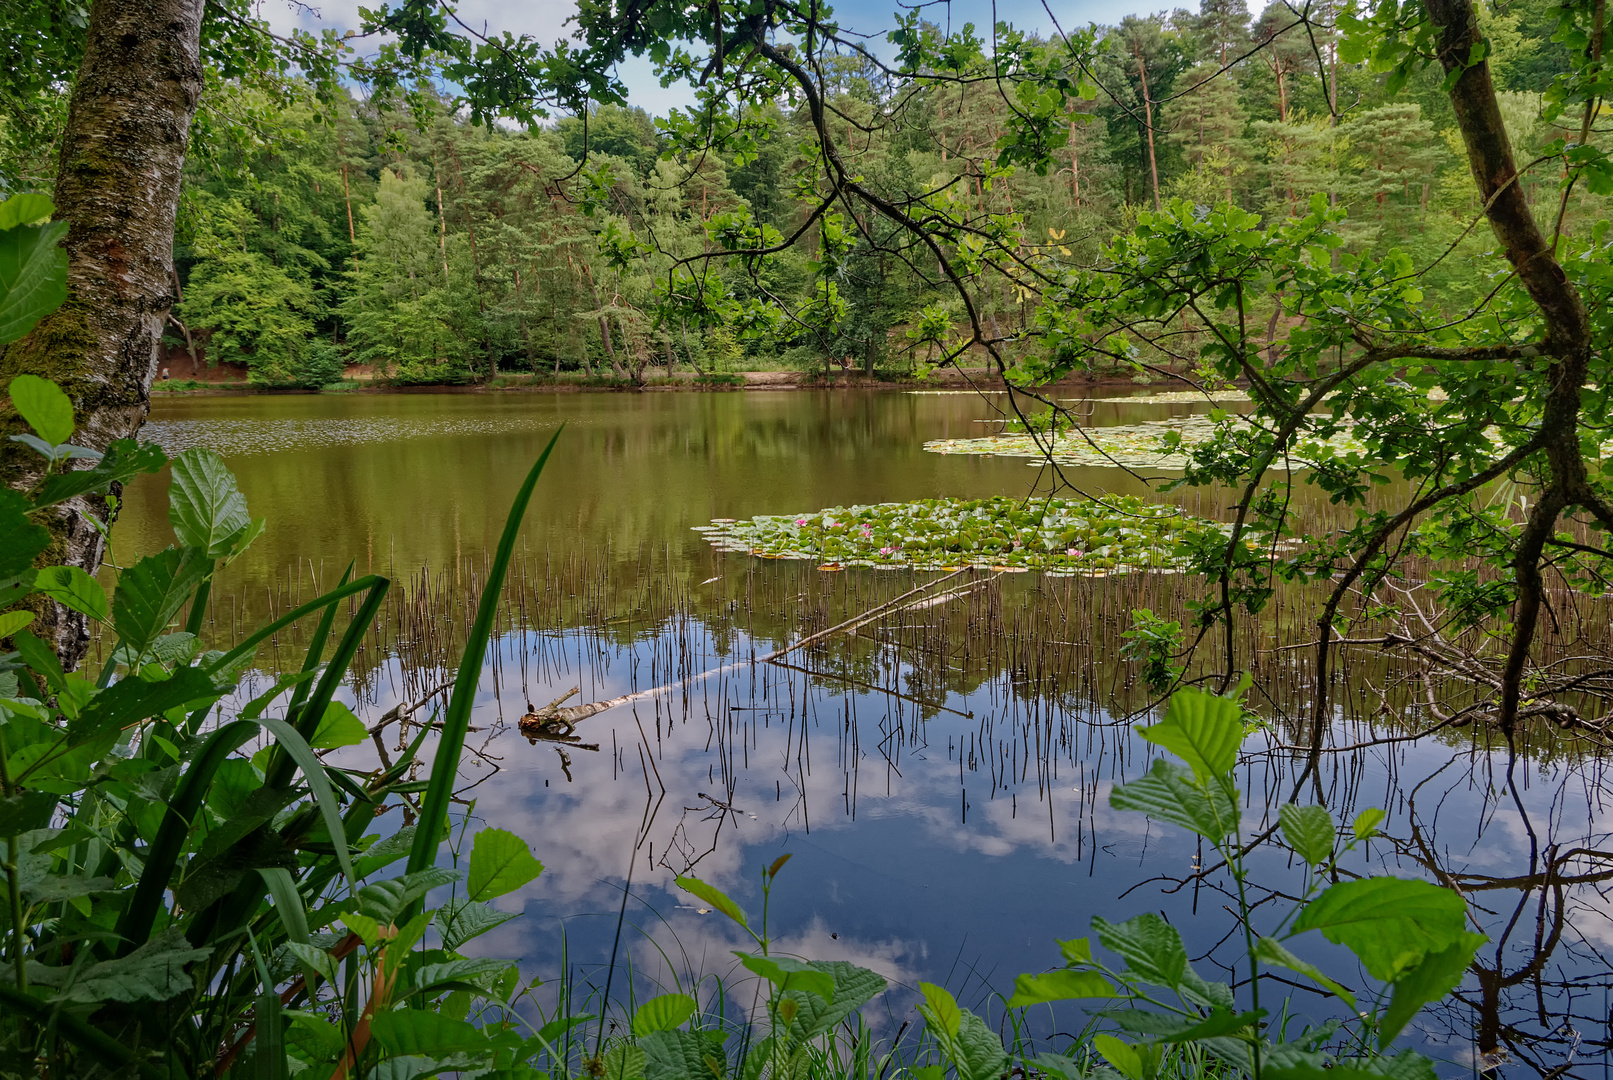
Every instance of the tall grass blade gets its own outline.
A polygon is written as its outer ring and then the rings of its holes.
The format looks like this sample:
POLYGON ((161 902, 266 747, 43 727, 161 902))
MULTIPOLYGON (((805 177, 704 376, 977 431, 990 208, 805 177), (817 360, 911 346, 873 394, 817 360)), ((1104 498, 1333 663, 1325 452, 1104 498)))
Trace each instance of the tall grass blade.
MULTIPOLYGON (((340 640, 313 693, 296 713, 288 711, 287 716, 304 741, 312 739, 325 710, 329 705, 365 635, 370 629, 391 582, 384 578, 377 578, 340 640)), ((292 761, 283 752, 276 755, 266 771, 265 787, 281 788, 289 781, 292 771, 292 761)), ((333 605, 326 612, 326 618, 335 610, 333 605)))
POLYGON ((475 619, 455 679, 427 789, 422 798, 419 822, 407 867, 410 874, 433 865, 440 841, 440 824, 445 818, 456 777, 474 700, 499 601, 525 512, 536 484, 559 437, 563 426, 541 453, 516 496, 483 589, 475 619))
POLYGON ((280 747, 302 771, 311 793, 328 829, 337 861, 343 874, 351 881, 355 880, 344 827, 340 811, 324 767, 300 732, 283 721, 261 717, 256 722, 270 731, 275 737, 280 747))
POLYGON ((389 580, 378 575, 367 575, 297 607, 255 631, 234 648, 207 666, 206 671, 210 674, 226 670, 246 656, 260 643, 311 613, 333 605, 346 597, 374 588, 377 583, 391 584, 389 580))
POLYGON ((258 869, 273 900, 282 925, 291 941, 301 944, 309 944, 309 932, 304 904, 289 870, 280 867, 258 869))
MULTIPOLYGON (((303 673, 310 673, 317 669, 323 657, 323 652, 334 623, 337 607, 332 603, 323 612, 310 641, 302 670, 303 673)), ((308 698, 309 688, 314 684, 311 678, 298 685, 287 707, 287 717, 293 717, 308 698)), ((338 585, 345 585, 351 577, 354 565, 350 562, 338 585)))
MULTIPOLYGON (((376 587, 379 582, 390 586, 390 580, 373 574, 340 587, 295 608, 251 634, 238 645, 206 667, 205 672, 210 675, 227 670, 247 656, 260 643, 314 611, 332 610, 341 599, 376 587)), ((205 720, 209 706, 193 713, 188 720, 190 732, 196 732, 205 720)))

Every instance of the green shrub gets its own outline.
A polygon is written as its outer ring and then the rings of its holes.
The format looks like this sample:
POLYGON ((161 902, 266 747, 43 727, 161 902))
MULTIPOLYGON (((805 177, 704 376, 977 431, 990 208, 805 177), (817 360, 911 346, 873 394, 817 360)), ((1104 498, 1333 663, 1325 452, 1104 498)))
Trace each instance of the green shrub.
POLYGON ((322 340, 308 342, 298 359, 296 377, 297 384, 308 389, 318 389, 343 381, 345 367, 342 354, 337 346, 322 340))

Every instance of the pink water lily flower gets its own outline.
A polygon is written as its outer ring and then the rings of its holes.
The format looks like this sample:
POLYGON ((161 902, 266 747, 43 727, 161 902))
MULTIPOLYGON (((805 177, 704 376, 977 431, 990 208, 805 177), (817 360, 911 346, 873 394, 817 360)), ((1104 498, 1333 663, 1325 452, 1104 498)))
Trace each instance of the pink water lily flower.
POLYGON ((879 554, 882 556, 890 556, 896 553, 899 549, 887 546, 879 549, 879 554))
POLYGON ((1079 557, 1082 553, 1079 549, 1072 547, 1066 551, 1067 556, 1072 557, 1079 557))
POLYGON ((808 523, 806 518, 797 518, 795 524, 798 526, 804 526, 808 523))

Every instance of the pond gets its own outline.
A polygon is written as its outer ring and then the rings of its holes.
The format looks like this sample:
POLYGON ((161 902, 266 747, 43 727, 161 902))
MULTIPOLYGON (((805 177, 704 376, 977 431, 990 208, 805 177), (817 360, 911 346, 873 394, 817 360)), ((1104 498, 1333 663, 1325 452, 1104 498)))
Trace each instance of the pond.
MULTIPOLYGON (((772 665, 747 663, 941 576, 854 568, 830 574, 804 562, 716 552, 695 528, 719 519, 939 496, 1030 495, 1050 479, 1023 459, 926 453, 924 443, 989 434, 999 398, 937 393, 804 391, 695 394, 444 394, 221 397, 158 401, 145 434, 172 450, 208 445, 223 454, 267 532, 216 586, 211 631, 223 640, 338 578, 349 560, 401 582, 350 702, 366 718, 428 698, 445 678, 487 554, 525 469, 561 423, 566 430, 538 490, 477 710, 465 792, 476 818, 523 835, 547 871, 506 905, 528 915, 481 939, 490 954, 516 956, 561 992, 587 997, 616 948, 646 981, 735 972, 739 932, 671 883, 691 871, 760 911, 759 868, 789 852, 770 910, 779 948, 815 959, 847 959, 877 969, 905 988, 938 981, 973 1006, 1059 960, 1055 939, 1086 935, 1090 918, 1163 911, 1183 930, 1196 963, 1211 975, 1231 926, 1223 893, 1188 880, 1204 854, 1183 831, 1108 807, 1109 791, 1144 772, 1155 754, 1127 722, 1149 700, 1118 648, 1135 606, 1179 618, 1192 583, 1172 575, 1107 579, 974 574, 772 665), (585 702, 678 682, 727 664, 732 668, 583 721, 575 734, 598 750, 521 739, 518 715, 578 687, 585 702)), ((1517 760, 1462 728, 1415 740, 1416 711, 1378 715, 1379 660, 1349 661, 1330 745, 1314 788, 1341 819, 1374 805, 1388 812, 1383 835, 1346 864, 1458 885, 1490 938, 1456 1005, 1422 1018, 1412 1036, 1453 1075, 1497 1064, 1508 1075, 1607 1069, 1610 1015, 1607 779, 1594 746, 1543 738, 1517 760)), ((1247 830, 1257 831, 1300 776, 1308 652, 1269 652, 1256 643, 1257 709, 1272 722, 1250 739, 1242 768, 1247 830)), ((167 544, 165 479, 156 476, 128 491, 113 554, 122 560, 167 544)), ((1128 424, 1186 414, 1196 407, 1162 402, 1088 408, 1088 424, 1128 424)), ((1147 484, 1117 469, 1075 465, 1063 477, 1082 490, 1148 495, 1147 484)), ((1258 886, 1274 893, 1297 891, 1302 868, 1264 849, 1253 858, 1258 886)), ((392 732, 346 752, 358 768, 398 745, 392 732)), ((1268 638, 1301 598, 1280 596, 1259 632, 1268 638)), ((1355 971, 1339 951, 1315 942, 1305 956, 1355 971)), ((895 1030, 912 998, 891 996, 888 1028, 895 1030)), ((1323 1001, 1296 989, 1295 1008, 1326 1013, 1323 1001)), ((1210 496, 1186 495, 1187 510, 1213 515, 1210 496)))

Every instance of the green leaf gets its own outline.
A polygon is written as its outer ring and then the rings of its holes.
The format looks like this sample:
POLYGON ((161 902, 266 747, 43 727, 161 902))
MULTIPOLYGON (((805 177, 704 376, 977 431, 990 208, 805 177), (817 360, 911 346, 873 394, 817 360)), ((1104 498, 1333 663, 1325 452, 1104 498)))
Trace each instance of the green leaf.
POLYGON ((12 195, 0 202, 0 230, 9 230, 19 226, 33 224, 48 220, 54 211, 53 204, 48 196, 38 193, 25 192, 12 195))
POLYGON ((26 901, 31 904, 59 902, 78 897, 97 895, 117 891, 118 886, 112 878, 54 874, 47 874, 42 877, 31 880, 22 891, 26 901))
POLYGON ((1336 832, 1333 820, 1325 807, 1285 804, 1280 807, 1279 818, 1284 841, 1312 867, 1323 865, 1331 858, 1336 839, 1336 832))
POLYGON ((450 1018, 431 1010, 405 1008, 376 1013, 371 1020, 371 1036, 390 1055, 419 1055, 432 1058, 440 1058, 458 1052, 488 1051, 490 1046, 487 1034, 469 1022, 450 1018))
POLYGON ((1119 924, 1112 924, 1097 916, 1091 921, 1101 944, 1125 958, 1129 970, 1148 982, 1173 989, 1181 984, 1187 964, 1187 956, 1180 934, 1157 913, 1145 913, 1119 924))
POLYGON ((457 950, 466 942, 516 917, 515 913, 500 912, 486 904, 473 902, 462 898, 437 910, 436 917, 445 947, 451 950, 457 950))
POLYGON ((1228 1010, 1218 1008, 1198 1022, 1171 1033, 1164 1034, 1159 1041, 1163 1043, 1185 1043, 1229 1036, 1244 1032, 1254 1027, 1267 1015, 1264 1009, 1235 1014, 1228 1010))
POLYGON ((377 841, 363 851, 362 855, 355 860, 355 872, 360 879, 366 879, 377 871, 408 855, 412 844, 415 826, 403 826, 397 831, 377 841))
MULTIPOLYGON (((70 441, 75 425, 73 404, 67 395, 52 381, 30 374, 23 374, 14 378, 9 385, 9 391, 14 407, 44 441, 53 447, 70 441)), ((0 296, 0 333, 3 333, 3 316, 4 298, 0 296)), ((0 246, 4 245, 4 237, 0 235, 0 246)))
POLYGON ((1014 994, 1008 1005, 1015 1008, 1062 1000, 1089 998, 1106 998, 1114 996, 1116 990, 1100 973, 1089 971, 1058 970, 1042 974, 1022 974, 1016 977, 1014 994))
POLYGON ((1092 1046, 1112 1066, 1129 1080, 1143 1080, 1144 1072, 1142 1059, 1136 1048, 1107 1033, 1099 1033, 1092 1037, 1092 1046))
POLYGON ((23 662, 33 671, 43 677, 53 692, 60 693, 66 691, 66 676, 59 659, 54 651, 30 631, 23 629, 13 633, 13 642, 23 662))
POLYGON ((815 968, 806 962, 787 957, 770 957, 736 952, 743 966, 773 983, 781 991, 802 991, 813 994, 825 1000, 831 1000, 834 992, 834 978, 832 974, 815 968))
POLYGON ((467 897, 473 901, 484 901, 516 890, 538 877, 544 867, 532 855, 526 843, 513 833, 501 829, 489 828, 476 833, 471 854, 467 884, 467 897))
MULTIPOLYGON (((58 308, 66 299, 67 256, 58 244, 68 230, 66 222, 39 225, 19 225, 0 231, 0 345, 25 336, 37 322, 58 308)), ((32 420, 19 404, 19 409, 32 425, 32 420)), ((67 436, 50 441, 57 443, 66 441, 67 436)), ((72 429, 69 413, 68 436, 72 429)), ((36 425, 43 437, 50 438, 36 425)))
POLYGON ((656 1031, 670 1031, 681 1027, 695 1012, 698 1006, 694 999, 684 994, 673 993, 659 996, 648 1001, 637 1010, 632 1018, 631 1029, 634 1036, 642 1037, 656 1031))
POLYGON ((828 999, 809 993, 790 991, 781 995, 782 1000, 794 1001, 796 1012, 787 1032, 798 1045, 828 1032, 887 988, 886 980, 876 973, 844 961, 814 961, 809 964, 812 969, 828 973, 834 981, 833 991, 828 999))
POLYGON ((470 959, 460 959, 424 965, 415 973, 415 986, 421 991, 441 993, 444 988, 471 989, 480 994, 487 995, 490 986, 510 968, 510 961, 486 957, 470 959))
POLYGON ((434 888, 457 882, 461 876, 459 871, 443 867, 430 867, 425 870, 366 885, 355 894, 359 902, 359 912, 384 926, 396 921, 405 908, 434 888))
POLYGON ((955 1036, 961 1027, 962 1010, 950 992, 935 984, 920 982, 920 989, 926 1001, 917 1007, 933 1034, 955 1036))
POLYGON ((52 566, 39 571, 34 588, 49 596, 58 603, 98 621, 105 621, 108 614, 108 604, 104 589, 96 580, 80 568, 72 566, 52 566))
POLYGON ((338 1028, 320 1013, 288 1010, 283 1014, 288 1023, 287 1039, 290 1043, 309 1058, 332 1064, 345 1047, 345 1039, 338 1028))
POLYGON ((1292 1064, 1266 1067, 1262 1071, 1263 1080, 1382 1080, 1382 1074, 1368 1070, 1338 1064, 1321 1067, 1303 1062, 1292 1064))
POLYGON ((165 680, 149 681, 138 675, 126 677, 96 695, 78 716, 67 725, 67 744, 69 748, 104 740, 146 719, 158 716, 175 706, 218 697, 219 693, 212 679, 196 668, 180 668, 165 680))
MULTIPOLYGON (((252 813, 243 821, 226 823, 227 835, 234 840, 219 838, 219 833, 210 834, 202 854, 194 856, 186 863, 183 878, 174 889, 174 899, 187 911, 201 911, 235 890, 248 873, 264 868, 292 870, 298 867, 296 853, 276 831, 260 827, 270 819, 260 813, 252 813)), ((275 801, 283 801, 284 795, 271 789, 264 792, 275 801)))
POLYGON ((676 884, 680 887, 710 904, 714 908, 720 911, 742 926, 748 926, 745 915, 735 902, 719 890, 699 879, 691 876, 680 876, 675 878, 676 884))
POLYGON ((1093 1075, 1096 1070, 1100 1077, 1116 1075, 1106 1070, 1085 1069, 1074 1058, 1057 1053, 1045 1052, 1028 1061, 1039 1071, 1058 1080, 1098 1080, 1093 1075))
POLYGON ((1067 964, 1093 964, 1094 960, 1089 939, 1081 938, 1059 941, 1060 950, 1067 964))
POLYGON ((340 985, 335 960, 329 953, 311 944, 302 942, 290 941, 285 946, 287 950, 303 967, 316 973, 334 985, 340 985))
POLYGON ((598 1018, 595 1014, 577 1014, 569 1016, 564 1016, 551 1020, 538 1029, 536 1035, 544 1041, 552 1045, 555 1041, 574 1029, 598 1018))
POLYGON ((1390 1003, 1379 1021, 1378 1041, 1380 1050, 1388 1046, 1425 1004, 1441 999, 1459 985, 1478 948, 1489 939, 1483 934, 1464 933, 1458 941, 1447 949, 1430 953, 1395 981, 1390 1003))
POLYGON ((114 594, 112 606, 113 625, 121 644, 140 656, 166 630, 182 606, 211 571, 211 561, 195 548, 170 548, 160 553, 143 558, 120 574, 114 594))
POLYGON ((64 1003, 99 1004, 109 1001, 130 1002, 153 1000, 164 1001, 195 989, 194 979, 185 966, 203 960, 211 953, 209 948, 194 949, 177 927, 171 927, 124 957, 94 964, 73 977, 72 969, 30 965, 29 979, 38 984, 62 988, 58 999, 64 1003))
MULTIPOLYGON (((465 1064, 463 1055, 451 1055, 441 1061, 418 1055, 404 1055, 387 1058, 379 1062, 367 1073, 367 1080, 427 1080, 447 1072, 461 1073, 465 1064)), ((485 1072, 478 1075, 490 1077, 498 1074, 485 1072)))
POLYGON ((1385 877, 1374 877, 1336 883, 1307 905, 1293 924, 1294 933, 1318 929, 1330 941, 1350 948, 1374 977, 1384 981, 1394 981, 1429 954, 1446 950, 1461 940, 1466 928, 1466 904, 1457 893, 1420 880, 1385 877))
POLYGON ((192 448, 173 458, 169 516, 176 535, 182 544, 203 551, 209 559, 219 559, 231 553, 235 540, 252 525, 245 499, 239 490, 236 479, 216 452, 205 448, 192 448))
POLYGON ((926 1021, 930 1033, 955 1069, 958 1080, 997 1080, 1006 1069, 1009 1061, 1000 1039, 979 1016, 960 1008, 950 994, 942 988, 928 983, 921 983, 920 987, 926 1002, 917 1008, 926 1021))
POLYGON ((1352 828, 1357 841, 1368 839, 1377 833, 1377 826, 1386 816, 1382 809, 1370 808, 1361 812, 1354 821, 1352 828))
POLYGON ((644 1075, 646 1063, 646 1052, 636 1045, 618 1041, 601 1056, 601 1063, 604 1069, 600 1080, 640 1080, 644 1075))
POLYGON ((1198 781, 1207 785, 1233 770, 1244 733, 1241 705, 1235 700, 1192 689, 1182 689, 1171 696, 1163 722, 1139 730, 1143 738, 1174 753, 1189 765, 1198 781))
POLYGON ((313 735, 309 740, 309 745, 315 749, 331 749, 360 744, 369 737, 367 729, 345 704, 333 701, 327 706, 313 735))
POLYGON ((654 1031, 640 1041, 645 1053, 644 1074, 646 1080, 722 1080, 726 1073, 726 1061, 722 1052, 724 1037, 721 1032, 654 1031))
POLYGON ((27 515, 30 508, 28 501, 20 492, 0 486, 0 579, 10 579, 31 570, 35 559, 50 544, 50 534, 44 527, 31 521, 27 515))
POLYGON ((31 624, 35 616, 33 612, 25 611, 11 611, 0 614, 0 639, 12 636, 19 630, 31 624))
POLYGON ((1256 959, 1266 964, 1280 966, 1307 976, 1341 999, 1353 1013, 1358 1011, 1353 993, 1329 977, 1314 965, 1296 956, 1274 938, 1256 938, 1253 954, 1256 959))
POLYGON ((0 800, 0 837, 11 837, 27 832, 48 827, 58 801, 57 795, 44 792, 32 791, 0 800))
POLYGON ((167 457, 156 444, 138 445, 131 439, 121 439, 113 442, 92 468, 59 472, 47 478, 37 492, 33 510, 41 509, 92 491, 105 491, 114 483, 124 483, 139 475, 158 472, 167 461, 167 457))
POLYGON ((1116 809, 1141 811, 1156 819, 1179 825, 1213 841, 1218 841, 1233 831, 1237 822, 1237 807, 1218 784, 1211 787, 1208 794, 1198 790, 1187 770, 1159 758, 1146 776, 1114 789, 1109 804, 1116 809))

